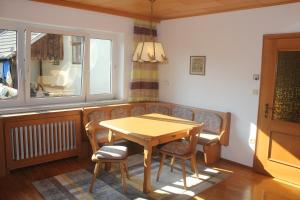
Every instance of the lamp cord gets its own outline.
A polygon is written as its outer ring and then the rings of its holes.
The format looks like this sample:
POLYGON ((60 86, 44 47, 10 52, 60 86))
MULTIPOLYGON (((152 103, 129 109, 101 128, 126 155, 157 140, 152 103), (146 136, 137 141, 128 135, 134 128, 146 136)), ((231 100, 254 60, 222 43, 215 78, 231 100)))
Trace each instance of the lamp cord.
POLYGON ((153 23, 153 2, 154 4, 155 0, 149 0, 151 4, 151 11, 150 15, 151 13, 150 20, 150 29, 151 33, 149 34, 151 34, 151 38, 153 47, 153 57, 156 58, 155 43, 154 38, 153 23))
POLYGON ((150 17, 150 26, 151 36, 151 40, 154 41, 153 26, 153 3, 156 1, 154 0, 149 0, 151 4, 150 17))

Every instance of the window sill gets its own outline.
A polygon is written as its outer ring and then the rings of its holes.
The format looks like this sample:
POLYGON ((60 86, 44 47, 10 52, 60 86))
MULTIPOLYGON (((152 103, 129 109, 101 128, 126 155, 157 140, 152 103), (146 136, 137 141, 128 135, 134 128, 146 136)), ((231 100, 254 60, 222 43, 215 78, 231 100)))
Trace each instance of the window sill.
POLYGON ((36 113, 45 113, 50 111, 68 109, 75 109, 92 106, 102 106, 106 105, 122 103, 126 103, 128 101, 126 100, 117 99, 113 100, 108 100, 98 101, 86 102, 63 104, 40 105, 36 106, 17 107, 13 108, 9 108, 1 109, 0 113, 0 117, 5 117, 11 115, 35 112, 36 113))

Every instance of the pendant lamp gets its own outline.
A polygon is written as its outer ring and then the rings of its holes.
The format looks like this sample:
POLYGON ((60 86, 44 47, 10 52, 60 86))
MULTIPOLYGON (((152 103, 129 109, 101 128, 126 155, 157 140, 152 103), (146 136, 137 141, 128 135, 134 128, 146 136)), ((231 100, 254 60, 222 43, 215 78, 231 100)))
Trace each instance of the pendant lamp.
POLYGON ((144 63, 142 62, 159 63, 167 63, 167 58, 165 54, 164 49, 161 43, 157 42, 154 41, 153 28, 152 24, 154 23, 152 22, 153 16, 153 4, 155 0, 149 0, 151 5, 151 15, 150 24, 151 40, 149 41, 139 42, 134 52, 133 58, 133 62, 137 62, 144 63))

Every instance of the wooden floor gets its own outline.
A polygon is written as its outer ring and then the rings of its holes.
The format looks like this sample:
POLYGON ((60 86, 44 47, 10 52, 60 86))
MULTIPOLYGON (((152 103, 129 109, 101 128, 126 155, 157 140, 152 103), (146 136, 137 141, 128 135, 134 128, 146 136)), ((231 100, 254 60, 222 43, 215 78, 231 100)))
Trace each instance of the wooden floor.
MULTIPOLYGON (((249 168, 223 160, 216 164, 217 169, 232 171, 232 175, 224 181, 197 195, 194 199, 217 200, 250 200, 254 199, 265 200, 283 200, 300 199, 300 186, 295 186, 273 180, 272 178, 261 175, 254 172, 249 168)), ((31 183, 36 180, 42 179, 63 173, 83 168, 90 169, 94 166, 92 164, 88 159, 82 160, 74 158, 58 161, 23 169, 13 171, 11 174, 6 177, 0 179, 0 199, 6 200, 13 199, 21 200, 38 199, 42 199, 31 183)))

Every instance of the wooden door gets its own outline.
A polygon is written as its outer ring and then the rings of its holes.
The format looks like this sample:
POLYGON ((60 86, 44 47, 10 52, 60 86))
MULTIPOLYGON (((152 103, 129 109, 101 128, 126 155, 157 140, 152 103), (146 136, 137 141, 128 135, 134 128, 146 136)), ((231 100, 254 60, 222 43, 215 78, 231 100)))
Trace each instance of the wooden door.
POLYGON ((262 75, 260 95, 257 138, 254 162, 254 169, 259 172, 264 173, 283 180, 300 185, 300 33, 291 34, 269 35, 264 36, 262 66, 262 75))

